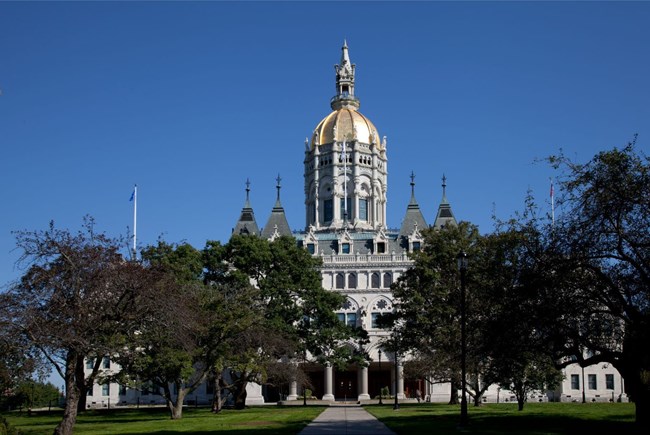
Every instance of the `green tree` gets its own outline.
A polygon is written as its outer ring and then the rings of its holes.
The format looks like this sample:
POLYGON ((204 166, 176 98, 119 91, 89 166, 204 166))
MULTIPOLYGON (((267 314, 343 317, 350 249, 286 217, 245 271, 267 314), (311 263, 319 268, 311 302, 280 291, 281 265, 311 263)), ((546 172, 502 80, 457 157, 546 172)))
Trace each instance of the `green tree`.
POLYGON ((546 310, 546 326, 560 356, 566 365, 573 360, 585 365, 607 361, 612 363, 625 378, 627 391, 636 405, 636 418, 639 425, 646 428, 650 425, 650 349, 647 345, 650 340, 650 159, 636 150, 636 140, 623 148, 600 152, 586 163, 576 163, 562 154, 549 158, 550 163, 560 171, 559 183, 562 190, 557 202, 558 209, 562 211, 554 223, 539 231, 546 236, 545 258, 540 259, 540 279, 545 285, 539 285, 538 297, 542 297, 546 310))
POLYGON ((66 402, 63 419, 54 431, 58 434, 71 434, 79 411, 85 408, 86 392, 98 376, 102 356, 111 355, 123 346, 125 333, 140 328, 142 320, 147 317, 141 310, 143 300, 156 279, 136 263, 125 261, 120 253, 121 241, 96 232, 92 218, 85 218, 82 230, 75 234, 68 231, 55 228, 52 222, 46 231, 16 231, 17 247, 22 252, 20 262, 28 267, 25 273, 3 296, 3 322, 11 330, 9 336, 19 337, 50 363, 65 382, 66 402), (86 376, 84 361, 93 357, 96 362, 90 373, 86 376))
POLYGON ((10 307, 5 307, 6 303, 11 302, 4 294, 0 294, 0 407, 6 400, 10 400, 14 390, 20 383, 24 382, 34 376, 41 378, 45 376, 45 373, 49 366, 43 359, 41 355, 31 347, 29 342, 17 329, 12 327, 11 319, 4 315, 11 313, 10 307))
POLYGON ((241 408, 245 405, 246 385, 250 381, 265 382, 269 366, 278 367, 275 362, 281 360, 294 365, 308 355, 323 363, 341 364, 345 361, 364 360, 364 355, 350 350, 350 341, 357 343, 366 339, 364 334, 358 330, 347 326, 338 321, 334 311, 341 307, 344 301, 340 294, 323 290, 319 270, 320 260, 298 246, 293 237, 281 237, 271 242, 257 237, 234 235, 227 245, 226 263, 232 267, 229 273, 234 276, 245 276, 259 291, 258 306, 263 307, 262 316, 254 334, 240 337, 250 341, 236 348, 240 351, 231 355, 231 377, 236 380, 233 390, 236 407, 241 408))
POLYGON ((58 406, 58 400, 60 396, 60 391, 53 384, 40 382, 33 380, 25 380, 16 385, 7 399, 7 405, 12 408, 18 408, 27 407, 31 409, 42 407, 47 407, 53 404, 58 406))
POLYGON ((122 350, 117 358, 123 369, 117 378, 124 383, 152 385, 160 391, 166 402, 172 419, 181 419, 184 399, 209 378, 220 375, 224 357, 230 350, 234 340, 246 334, 254 324, 249 313, 253 311, 250 285, 242 285, 243 281, 206 283, 204 275, 204 254, 187 243, 170 244, 160 240, 157 245, 145 248, 142 252, 142 260, 147 267, 164 274, 167 278, 164 286, 159 286, 160 293, 149 308, 155 320, 149 323, 145 329, 133 332, 131 348, 122 350))
MULTIPOLYGON (((520 225, 516 220, 498 224, 496 230, 482 238, 482 246, 476 266, 477 281, 482 284, 482 310, 481 327, 484 331, 481 342, 476 344, 482 347, 481 353, 489 356, 489 380, 496 381, 503 388, 511 390, 517 398, 520 410, 523 409, 525 398, 532 392, 556 387, 562 376, 555 364, 552 348, 547 337, 536 320, 544 309, 537 297, 539 271, 535 259, 540 257, 542 247, 538 230, 533 224, 520 225)), ((528 211, 532 208, 529 197, 528 211)))
POLYGON ((481 345, 485 331, 482 324, 485 308, 483 294, 485 288, 480 281, 481 273, 480 259, 484 248, 482 238, 476 226, 466 222, 440 228, 423 230, 424 242, 422 250, 412 254, 413 265, 391 286, 397 301, 395 314, 387 316, 386 322, 393 324, 393 334, 398 335, 402 353, 412 349, 418 357, 418 364, 410 365, 431 382, 452 382, 452 394, 449 403, 457 403, 457 389, 460 385, 460 276, 457 263, 457 256, 461 250, 466 252, 471 261, 467 276, 467 312, 468 332, 467 345, 468 391, 476 404, 480 403, 480 398, 490 384, 489 356, 481 345))

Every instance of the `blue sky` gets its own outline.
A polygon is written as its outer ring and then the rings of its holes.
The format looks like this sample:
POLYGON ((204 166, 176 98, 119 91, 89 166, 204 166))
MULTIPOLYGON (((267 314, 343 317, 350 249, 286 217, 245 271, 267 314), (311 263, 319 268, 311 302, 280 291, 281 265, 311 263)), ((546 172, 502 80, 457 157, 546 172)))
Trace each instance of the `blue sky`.
POLYGON ((0 2, 0 188, 3 211, 0 215, 0 284, 20 277, 12 229, 44 229, 49 221, 76 230, 85 214, 94 216, 100 229, 117 236, 132 225, 132 203, 128 202, 134 183, 139 184, 138 243, 153 244, 160 235, 170 242, 187 241, 200 249, 208 239, 227 240, 244 203, 246 177, 252 180, 251 200, 260 226, 264 225, 275 200, 275 178, 279 172, 283 178, 282 200, 292 229, 304 228, 303 141, 330 110, 329 100, 334 94, 334 64, 339 62, 341 44, 346 37, 357 72, 356 92, 361 101, 361 110, 389 140, 388 226, 398 228, 410 197, 409 173, 416 172, 416 195, 427 219, 432 223, 441 195, 441 175, 448 176, 448 196, 457 218, 477 223, 485 233, 490 230, 493 211, 502 219, 521 209, 528 188, 547 208, 551 169, 534 161, 562 149, 582 162, 601 150, 623 145, 639 132, 638 148, 647 152, 650 139, 650 2, 242 2, 64 2, 0 2))

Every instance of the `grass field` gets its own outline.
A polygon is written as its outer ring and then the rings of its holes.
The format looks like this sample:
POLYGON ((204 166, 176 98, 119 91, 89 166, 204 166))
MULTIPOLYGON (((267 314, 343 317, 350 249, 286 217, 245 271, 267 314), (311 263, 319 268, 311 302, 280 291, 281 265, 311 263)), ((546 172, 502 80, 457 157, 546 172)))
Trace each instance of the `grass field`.
MULTIPOLYGON (((75 430, 76 434, 205 434, 211 433, 226 434, 295 435, 325 408, 318 406, 293 406, 287 407, 266 406, 250 408, 242 411, 225 410, 216 416, 204 408, 189 408, 184 411, 183 420, 171 421, 167 412, 164 408, 130 409, 89 411, 79 417, 75 430)), ((522 412, 517 411, 516 404, 486 404, 477 408, 469 406, 470 425, 462 432, 476 434, 518 434, 527 435, 584 433, 599 434, 606 433, 620 435, 634 433, 634 405, 625 403, 529 403, 522 412)), ((441 435, 458 433, 459 407, 440 404, 402 404, 399 411, 394 411, 391 405, 370 405, 364 407, 400 435, 432 434, 441 435)), ((62 415, 59 410, 28 415, 16 413, 3 414, 11 424, 25 434, 51 434, 62 415)))
MULTIPOLYGON (((297 433, 323 411, 324 407, 286 407, 267 406, 249 408, 241 411, 225 410, 215 416, 206 408, 189 408, 184 411, 182 420, 171 421, 168 411, 162 408, 105 410, 89 411, 79 416, 74 430, 75 434, 160 434, 242 434, 281 435, 297 433)), ((35 413, 31 416, 15 413, 3 414, 11 424, 23 434, 34 435, 51 434, 61 418, 62 411, 35 413)))
MULTIPOLYGON (((477 408, 470 405, 468 409, 469 424, 464 432, 478 434, 519 434, 526 435, 583 433, 588 434, 627 434, 634 433, 634 404, 626 403, 528 403, 520 413, 515 402, 511 404, 484 404, 477 408)), ((448 434, 457 433, 461 407, 441 404, 405 404, 396 411, 390 406, 366 406, 365 408, 398 434, 448 434)))

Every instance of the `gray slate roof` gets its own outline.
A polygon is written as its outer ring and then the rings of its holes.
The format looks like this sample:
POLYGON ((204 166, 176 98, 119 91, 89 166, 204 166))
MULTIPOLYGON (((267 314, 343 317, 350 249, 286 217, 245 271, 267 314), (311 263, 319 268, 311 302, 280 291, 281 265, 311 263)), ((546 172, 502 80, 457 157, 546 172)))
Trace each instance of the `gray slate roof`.
POLYGON ((239 219, 236 224, 233 230, 232 234, 238 234, 259 235, 260 231, 255 219, 253 210, 248 199, 247 198, 239 219))
POLYGON ((270 239, 277 229, 280 236, 291 236, 292 233, 287 220, 285 212, 281 204, 279 198, 274 206, 267 222, 261 233, 261 238, 270 239))
POLYGON ((408 249, 408 236, 413 233, 416 225, 419 230, 423 230, 427 228, 427 224, 413 193, 413 191, 406 212, 399 234, 400 238, 400 242, 403 249, 408 249))

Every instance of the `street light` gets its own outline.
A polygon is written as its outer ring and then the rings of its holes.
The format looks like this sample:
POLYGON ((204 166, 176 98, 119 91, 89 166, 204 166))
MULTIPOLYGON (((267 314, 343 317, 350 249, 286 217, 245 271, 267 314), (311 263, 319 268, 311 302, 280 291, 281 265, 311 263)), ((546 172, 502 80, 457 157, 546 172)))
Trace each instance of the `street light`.
POLYGON ((379 367, 379 377, 378 375, 379 381, 380 390, 379 399, 379 405, 383 405, 382 397, 381 374, 381 359, 382 353, 381 349, 378 349, 379 367))
POLYGON ((305 379, 303 379, 303 406, 307 406, 306 387, 306 363, 307 351, 306 346, 303 353, 303 367, 304 375, 305 379))
POLYGON ((468 265, 468 256, 463 250, 457 255, 458 268, 460 272, 461 284, 461 299, 460 303, 461 315, 461 382, 462 386, 461 407, 461 417, 460 426, 465 427, 468 421, 466 391, 466 276, 468 265))

